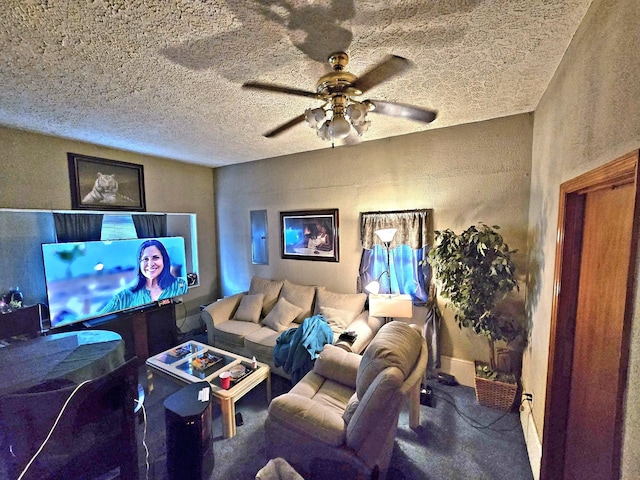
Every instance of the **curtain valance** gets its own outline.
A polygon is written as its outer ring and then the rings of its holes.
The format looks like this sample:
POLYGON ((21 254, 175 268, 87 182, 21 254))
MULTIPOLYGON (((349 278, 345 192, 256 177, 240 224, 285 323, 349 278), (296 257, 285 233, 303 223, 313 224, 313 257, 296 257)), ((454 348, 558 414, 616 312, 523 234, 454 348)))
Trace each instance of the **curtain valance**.
POLYGON ((369 212, 361 213, 361 230, 360 235, 363 248, 368 249, 372 249, 374 245, 381 244, 379 237, 374 233, 376 230, 388 228, 396 228, 398 229, 390 246, 391 249, 398 245, 403 244, 409 245, 413 249, 420 249, 425 247, 430 244, 433 238, 433 221, 432 217, 433 213, 433 209, 421 209, 423 210, 376 212, 369 212))

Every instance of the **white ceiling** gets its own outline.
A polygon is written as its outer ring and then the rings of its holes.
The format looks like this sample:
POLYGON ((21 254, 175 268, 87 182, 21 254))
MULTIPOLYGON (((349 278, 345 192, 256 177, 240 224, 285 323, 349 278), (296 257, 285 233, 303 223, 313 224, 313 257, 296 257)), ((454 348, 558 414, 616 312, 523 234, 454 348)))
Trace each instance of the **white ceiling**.
POLYGON ((358 76, 390 53, 411 59, 414 68, 369 91, 364 97, 411 104, 439 111, 439 117, 430 125, 379 115, 369 115, 373 125, 361 140, 371 140, 527 112, 534 110, 592 0, 345 0, 323 1, 301 0, 0 0, 0 124, 116 148, 210 166, 220 166, 329 147, 304 122, 271 140, 261 135, 321 102, 309 98, 240 89, 245 80, 282 84, 305 90, 314 90, 317 79, 330 68, 325 59, 332 52, 345 49, 351 58, 347 69, 358 76))

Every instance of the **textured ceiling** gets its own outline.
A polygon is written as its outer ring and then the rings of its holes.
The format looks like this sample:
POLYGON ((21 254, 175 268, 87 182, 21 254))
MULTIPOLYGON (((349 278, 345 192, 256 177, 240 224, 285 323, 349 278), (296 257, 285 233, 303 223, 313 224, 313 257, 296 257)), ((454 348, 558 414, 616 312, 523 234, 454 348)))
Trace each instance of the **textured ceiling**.
POLYGON ((312 91, 318 78, 330 69, 325 58, 334 51, 345 50, 351 58, 347 70, 358 75, 390 53, 411 59, 413 68, 370 90, 364 97, 411 104, 439 111, 438 119, 428 125, 381 115, 370 115, 372 125, 361 141, 371 140, 533 111, 592 0, 370 0, 313 1, 309 0, 93 0, 0 0, 0 124, 105 146, 211 166, 220 166, 329 147, 303 122, 272 140, 261 135, 321 102, 308 98, 241 89, 242 82, 255 81, 281 84, 312 91))

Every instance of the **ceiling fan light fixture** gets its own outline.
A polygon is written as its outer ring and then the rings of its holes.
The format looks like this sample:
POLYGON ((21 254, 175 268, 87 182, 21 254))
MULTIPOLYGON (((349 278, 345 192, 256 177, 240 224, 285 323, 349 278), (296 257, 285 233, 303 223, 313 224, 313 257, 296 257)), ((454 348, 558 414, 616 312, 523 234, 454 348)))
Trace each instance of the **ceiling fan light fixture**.
POLYGON ((320 139, 325 140, 331 140, 331 135, 329 131, 329 121, 325 121, 317 130, 317 134, 320 139))
POLYGON ((368 112, 368 108, 363 104, 354 102, 349 104, 346 109, 346 112, 352 123, 355 127, 364 124, 366 121, 366 116, 368 112))
POLYGON ((312 109, 310 108, 305 110, 305 119, 311 128, 319 128, 320 124, 324 121, 326 114, 325 110, 319 106, 318 108, 312 109))
POLYGON ((371 124, 371 121, 366 121, 356 125, 357 124, 352 125, 360 137, 361 136, 367 131, 371 124))
POLYGON ((317 81, 315 91, 302 90, 285 85, 266 84, 257 82, 246 82, 241 87, 246 88, 293 95, 324 101, 324 106, 317 108, 308 108, 302 114, 263 135, 267 138, 271 138, 305 121, 315 130, 319 138, 332 141, 336 139, 345 139, 351 133, 352 127, 360 137, 367 131, 371 123, 367 118, 368 112, 373 111, 379 114, 407 119, 423 123, 430 123, 436 119, 437 112, 410 105, 380 100, 355 100, 361 95, 412 66, 410 61, 397 55, 388 55, 381 61, 371 67, 359 77, 345 70, 350 57, 343 51, 331 54, 328 60, 333 70, 323 76, 317 81))
POLYGON ((338 114, 334 114, 333 118, 329 122, 329 133, 331 138, 338 139, 342 139, 346 138, 349 134, 351 129, 351 125, 349 121, 342 115, 338 114))

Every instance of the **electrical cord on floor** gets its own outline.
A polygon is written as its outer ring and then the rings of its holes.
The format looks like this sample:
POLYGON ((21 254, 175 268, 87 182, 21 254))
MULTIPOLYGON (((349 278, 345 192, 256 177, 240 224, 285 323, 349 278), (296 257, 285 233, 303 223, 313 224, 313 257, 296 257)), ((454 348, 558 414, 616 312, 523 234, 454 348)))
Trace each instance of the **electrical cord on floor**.
POLYGON ((49 440, 58 424, 60 419, 65 411, 70 401, 73 397, 79 390, 83 386, 92 380, 86 380, 76 386, 64 403, 53 425, 49 431, 45 439, 41 445, 24 468, 19 476, 17 480, 21 480, 23 478, 27 471, 41 452, 49 440))
POLYGON ((142 443, 145 450, 146 480, 149 480, 149 473, 150 469, 149 458, 149 451, 148 447, 146 443, 147 429, 147 422, 146 409, 143 402, 138 399, 133 400, 141 407, 143 416, 143 425, 144 423, 142 443))
MULTIPOLYGON (((499 416, 488 424, 484 425, 467 415, 458 408, 452 395, 445 391, 431 385, 430 387, 433 392, 433 396, 442 400, 452 405, 457 414, 470 426, 479 430, 487 429, 496 432, 508 432, 513 430, 519 426, 519 423, 510 428, 504 429, 491 428, 492 426, 503 418, 510 414, 510 412, 506 412, 499 416), (436 389, 449 397, 450 398, 434 394, 436 389)), ((520 403, 520 407, 525 400, 522 399, 520 403)))

